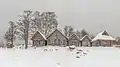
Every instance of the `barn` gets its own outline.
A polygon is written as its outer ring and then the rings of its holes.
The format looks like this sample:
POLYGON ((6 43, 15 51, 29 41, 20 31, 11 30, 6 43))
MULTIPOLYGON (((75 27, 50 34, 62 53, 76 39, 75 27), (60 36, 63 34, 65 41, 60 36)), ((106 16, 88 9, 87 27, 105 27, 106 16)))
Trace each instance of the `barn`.
POLYGON ((57 29, 51 33, 47 38, 47 45, 58 46, 66 46, 67 45, 67 41, 68 41, 67 37, 63 36, 65 35, 61 33, 63 32, 61 32, 57 29))
POLYGON ((115 38, 114 38, 107 33, 105 29, 104 31, 103 31, 99 33, 98 34, 92 41, 92 46, 111 46, 116 44, 116 42, 115 38))
POLYGON ((81 42, 79 38, 76 34, 72 34, 68 41, 69 45, 69 46, 74 45, 78 47, 79 46, 81 46, 81 42))
POLYGON ((84 46, 89 46, 87 47, 93 46, 91 44, 91 40, 92 40, 90 36, 89 35, 85 35, 85 36, 81 38, 81 45, 84 46))
POLYGON ((39 47, 40 46, 45 46, 46 44, 46 38, 41 32, 37 31, 33 36, 31 39, 33 43, 33 46, 39 47))

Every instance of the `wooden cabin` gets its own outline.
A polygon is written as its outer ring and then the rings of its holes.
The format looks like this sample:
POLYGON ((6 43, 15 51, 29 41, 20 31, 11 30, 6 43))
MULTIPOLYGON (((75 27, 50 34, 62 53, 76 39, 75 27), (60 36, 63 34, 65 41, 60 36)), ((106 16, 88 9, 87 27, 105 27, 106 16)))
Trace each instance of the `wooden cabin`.
POLYGON ((47 45, 58 46, 66 46, 67 45, 67 41, 68 41, 67 37, 66 37, 57 29, 47 37, 47 45))
POLYGON ((31 39, 33 43, 33 46, 39 47, 40 46, 45 46, 46 44, 46 38, 45 37, 41 32, 37 31, 33 36, 31 39))
POLYGON ((103 31, 99 33, 98 34, 92 41, 92 46, 109 46, 116 45, 116 40, 111 36, 104 30, 105 31, 103 31))
POLYGON ((81 46, 90 46, 88 47, 92 46, 91 41, 92 40, 90 36, 89 35, 85 35, 85 36, 81 38, 81 46))
POLYGON ((79 38, 76 34, 72 34, 68 41, 69 46, 75 45, 76 46, 81 46, 81 43, 79 38))

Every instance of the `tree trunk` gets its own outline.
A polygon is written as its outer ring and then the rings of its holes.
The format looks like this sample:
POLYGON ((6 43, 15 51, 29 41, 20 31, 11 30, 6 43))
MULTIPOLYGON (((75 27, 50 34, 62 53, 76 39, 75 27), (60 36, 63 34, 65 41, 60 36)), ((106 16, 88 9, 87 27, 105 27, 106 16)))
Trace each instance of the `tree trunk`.
POLYGON ((11 25, 11 41, 10 48, 13 48, 14 47, 13 42, 14 33, 13 32, 13 25, 11 25))
POLYGON ((101 40, 97 40, 99 41, 99 45, 102 46, 101 44, 101 40))
POLYGON ((110 48, 112 46, 111 41, 110 39, 110 48))
POLYGON ((12 33, 11 40, 10 48, 13 48, 14 47, 13 42, 13 35, 12 33))
POLYGON ((26 32, 25 37, 25 49, 29 48, 28 47, 28 32, 26 32))
POLYGON ((25 26, 25 49, 29 48, 28 47, 28 34, 29 26, 29 22, 27 22, 25 26))

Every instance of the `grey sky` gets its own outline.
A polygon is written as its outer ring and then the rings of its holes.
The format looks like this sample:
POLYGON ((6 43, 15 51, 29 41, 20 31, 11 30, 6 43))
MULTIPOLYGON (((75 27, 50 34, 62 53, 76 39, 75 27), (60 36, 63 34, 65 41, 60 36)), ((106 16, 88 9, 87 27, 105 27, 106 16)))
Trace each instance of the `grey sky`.
POLYGON ((1 25, 0 23, 0 28, 1 34, 0 32, 0 37, 3 37, 4 32, 7 30, 8 26, 8 21, 16 19, 17 15, 21 12, 26 9, 30 9, 40 11, 54 11, 58 17, 59 26, 62 28, 65 26, 63 25, 73 25, 73 27, 80 30, 81 28, 85 28, 88 31, 95 34, 103 30, 104 29, 106 29, 111 35, 116 36, 120 36, 119 34, 120 32, 120 4, 120 0, 0 0, 0 18, 1 25))

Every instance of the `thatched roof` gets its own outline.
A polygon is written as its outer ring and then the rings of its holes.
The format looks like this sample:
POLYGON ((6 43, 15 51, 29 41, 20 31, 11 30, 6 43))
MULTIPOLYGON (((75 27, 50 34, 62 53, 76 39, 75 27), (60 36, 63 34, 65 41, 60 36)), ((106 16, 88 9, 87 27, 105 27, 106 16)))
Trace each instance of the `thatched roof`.
POLYGON ((116 39, 111 36, 104 30, 105 31, 103 31, 99 33, 98 34, 92 41, 101 40, 114 40, 116 39))

